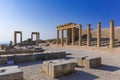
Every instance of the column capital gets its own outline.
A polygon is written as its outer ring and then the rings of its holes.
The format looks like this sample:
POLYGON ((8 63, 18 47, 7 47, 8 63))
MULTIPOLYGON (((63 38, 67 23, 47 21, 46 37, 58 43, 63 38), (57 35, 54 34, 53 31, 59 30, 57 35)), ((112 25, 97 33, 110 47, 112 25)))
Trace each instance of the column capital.
POLYGON ((87 26, 91 26, 91 24, 87 24, 87 26))
POLYGON ((114 22, 114 20, 110 20, 110 22, 114 22))
POLYGON ((101 22, 98 22, 98 24, 101 24, 101 22))

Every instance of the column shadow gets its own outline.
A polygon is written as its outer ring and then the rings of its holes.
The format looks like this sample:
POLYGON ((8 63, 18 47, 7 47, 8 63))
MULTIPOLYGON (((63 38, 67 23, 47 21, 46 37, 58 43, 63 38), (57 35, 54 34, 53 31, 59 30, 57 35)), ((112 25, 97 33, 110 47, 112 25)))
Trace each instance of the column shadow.
POLYGON ((120 70, 120 67, 108 65, 103 64, 99 67, 95 69, 97 69, 100 70, 113 72, 119 70, 120 70))

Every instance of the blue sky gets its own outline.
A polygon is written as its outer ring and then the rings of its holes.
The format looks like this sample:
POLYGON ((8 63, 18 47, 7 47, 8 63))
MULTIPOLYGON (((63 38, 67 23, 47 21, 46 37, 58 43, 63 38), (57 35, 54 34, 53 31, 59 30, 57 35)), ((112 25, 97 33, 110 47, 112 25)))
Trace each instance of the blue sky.
POLYGON ((92 23, 92 28, 96 28, 97 27, 97 23, 100 22, 102 23, 102 27, 104 28, 109 27, 109 22, 111 19, 115 20, 115 26, 119 26, 120 24, 120 1, 118 0, 0 0, 0 42, 7 42, 11 40, 13 40, 14 36, 14 34, 13 36, 15 30, 18 31, 22 31, 23 33, 23 40, 30 38, 31 32, 34 31, 39 31, 41 35, 41 39, 55 38, 56 36, 56 26, 62 24, 68 23, 71 22, 84 25, 83 26, 85 30, 86 29, 86 25, 90 23, 91 25, 92 23))

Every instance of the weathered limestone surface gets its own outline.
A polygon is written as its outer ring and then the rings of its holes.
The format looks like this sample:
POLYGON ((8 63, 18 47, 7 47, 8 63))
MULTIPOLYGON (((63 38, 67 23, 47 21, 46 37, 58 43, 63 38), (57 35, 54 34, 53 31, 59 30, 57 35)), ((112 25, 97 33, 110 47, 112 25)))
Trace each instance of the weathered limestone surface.
POLYGON ((100 47, 101 47, 101 23, 98 23, 98 27, 97 36, 97 46, 100 47))
POLYGON ((114 36, 115 38, 114 33, 114 21, 112 19, 110 22, 110 48, 113 48, 114 46, 114 36))
POLYGON ((90 46, 91 42, 91 36, 90 31, 91 27, 90 29, 91 25, 92 24, 88 24, 87 27, 87 46, 90 46))
POLYGON ((62 58, 66 56, 66 53, 64 52, 48 52, 44 53, 40 53, 26 54, 18 54, 14 55, 16 54, 12 55, 13 54, 9 55, 1 55, 0 58, 0 64, 5 64, 8 62, 6 61, 13 60, 15 64, 20 63, 30 62, 38 60, 42 60, 53 59, 57 59, 62 58))
POLYGON ((23 72, 16 66, 10 66, 8 67, 1 67, 0 70, 0 80, 23 80, 23 72))
POLYGON ((64 42, 64 30, 62 30, 61 41, 61 46, 63 46, 64 42))
POLYGON ((84 60, 83 61, 83 66, 86 68, 95 68, 101 65, 101 57, 88 57, 84 60))
POLYGON ((59 43, 59 30, 57 30, 57 46, 59 43))
POLYGON ((0 56, 0 64, 6 64, 7 62, 7 57, 5 56, 0 56))
POLYGON ((61 60, 54 60, 44 61, 43 64, 43 72, 47 73, 48 75, 49 73, 49 64, 53 63, 51 64, 61 63, 61 62, 66 60, 63 59, 59 59, 61 60))
POLYGON ((63 76, 74 72, 75 67, 75 63, 71 61, 67 61, 63 59, 61 59, 59 60, 45 61, 43 64, 43 69, 45 73, 46 73, 53 78, 55 78, 63 76))
POLYGON ((60 63, 54 64, 54 63, 49 65, 49 75, 53 78, 55 78, 63 76, 74 72, 74 67, 73 63, 65 62, 64 63, 60 63))
POLYGON ((74 45, 75 37, 75 28, 72 28, 72 45, 74 45))
POLYGON ((40 33, 38 32, 32 32, 31 35, 31 44, 33 41, 33 35, 36 35, 36 45, 39 45, 40 41, 39 42, 40 37, 40 33))
POLYGON ((77 58, 77 66, 82 67, 83 67, 83 61, 89 56, 83 56, 85 57, 81 57, 77 58))
POLYGON ((79 25, 79 46, 83 45, 82 44, 82 25, 79 25))

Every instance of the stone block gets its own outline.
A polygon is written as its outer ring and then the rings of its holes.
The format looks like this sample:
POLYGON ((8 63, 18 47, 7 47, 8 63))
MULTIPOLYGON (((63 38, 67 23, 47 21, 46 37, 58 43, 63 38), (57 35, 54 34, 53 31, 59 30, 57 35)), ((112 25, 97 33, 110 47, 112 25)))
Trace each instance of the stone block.
POLYGON ((59 63, 66 60, 62 59, 58 59, 60 60, 54 60, 44 61, 43 64, 43 72, 44 72, 48 74, 49 74, 49 66, 52 62, 52 64, 55 63, 53 64, 58 63, 59 63))
POLYGON ((83 67, 83 60, 84 60, 89 56, 83 56, 85 57, 81 57, 77 58, 77 66, 82 67, 83 67))
POLYGON ((59 63, 55 63, 57 64, 53 63, 49 64, 49 76, 51 76, 53 78, 57 78, 62 76, 67 75, 71 73, 73 73, 75 68, 74 63, 68 62, 63 62, 59 63))
POLYGON ((15 64, 18 63, 24 63, 25 61, 25 57, 27 56, 23 55, 16 55, 15 58, 14 62, 15 60, 15 64))
POLYGON ((29 54, 31 55, 28 55, 26 60, 28 60, 25 62, 29 62, 36 61, 36 56, 33 54, 29 54))
POLYGON ((67 60, 61 59, 57 60, 52 60, 43 62, 43 71, 53 78, 55 78, 63 76, 74 72, 75 66, 75 62, 67 60))
POLYGON ((7 67, 1 67, 0 70, 0 80, 23 80, 23 72, 17 67, 19 66, 11 66, 7 67))
POLYGON ((84 60, 83 61, 83 66, 86 68, 95 68, 101 65, 101 57, 88 57, 84 60))
POLYGON ((0 64, 6 64, 7 62, 7 56, 0 56, 0 64))

